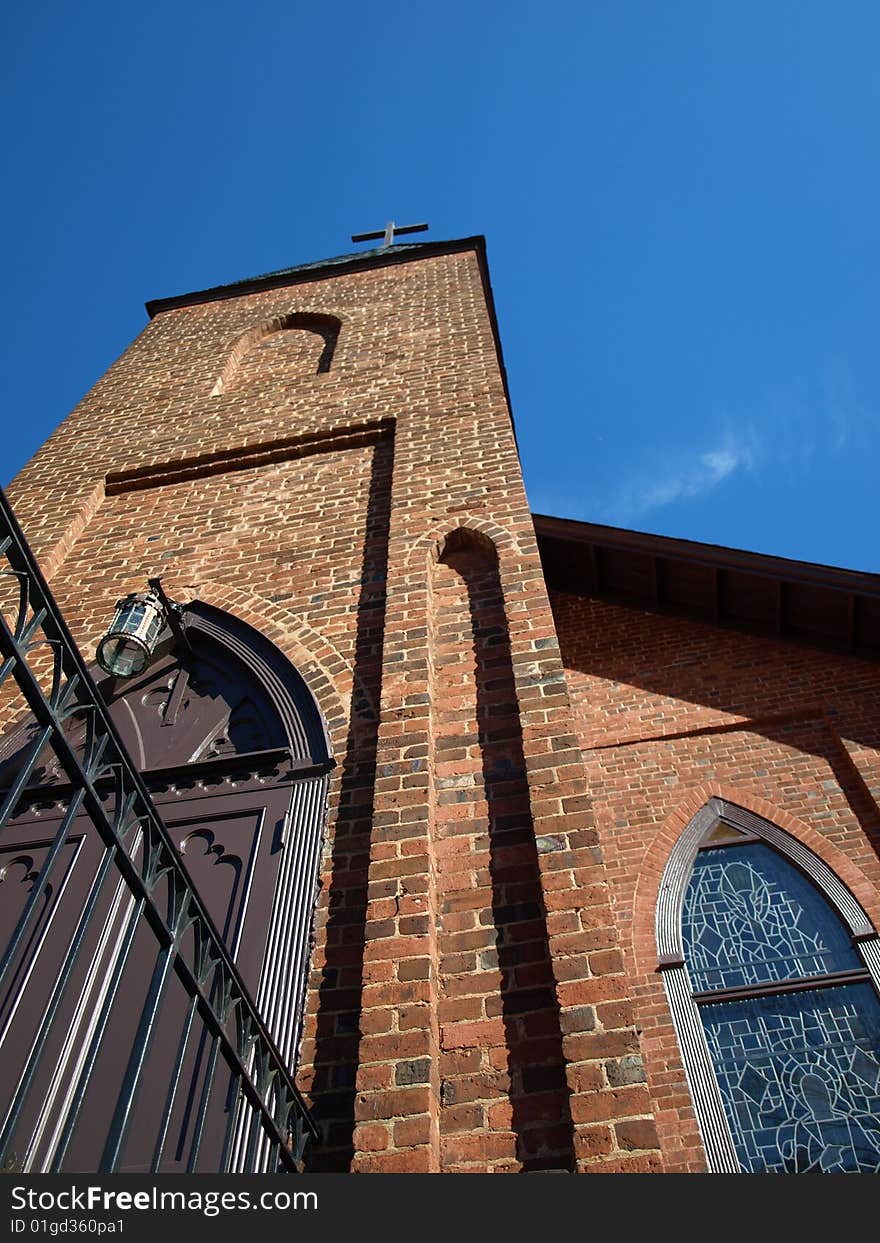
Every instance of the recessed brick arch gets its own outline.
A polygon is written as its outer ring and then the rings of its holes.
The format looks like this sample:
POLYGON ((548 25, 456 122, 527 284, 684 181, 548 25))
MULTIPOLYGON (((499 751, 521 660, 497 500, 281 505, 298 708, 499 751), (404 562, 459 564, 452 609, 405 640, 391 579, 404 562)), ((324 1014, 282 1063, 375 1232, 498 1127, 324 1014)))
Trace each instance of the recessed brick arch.
POLYGON ((434 527, 431 531, 424 534, 414 543, 407 559, 407 568, 414 568, 419 558, 425 555, 429 566, 439 561, 452 540, 454 548, 456 541, 472 538, 475 543, 490 544, 494 547, 500 560, 503 551, 518 551, 518 545, 513 535, 504 528, 488 519, 464 517, 458 521, 447 521, 434 527))
POLYGON ((212 396, 223 394, 234 385, 240 373, 243 360, 251 350, 269 337, 277 333, 292 331, 310 332, 322 338, 324 343, 316 362, 316 373, 329 372, 342 323, 339 318, 325 313, 297 312, 273 318, 249 329, 239 337, 232 347, 222 370, 212 390, 212 396))
POLYGON ((439 1113, 440 1169, 573 1169, 576 1164, 574 1126, 565 1074, 564 1029, 553 970, 548 914, 529 783, 523 727, 499 553, 513 545, 508 534, 493 524, 461 522, 429 543, 430 763, 433 782, 433 853, 435 859, 441 1041, 437 1065, 442 1082, 439 1113), (468 1101, 485 1153, 460 1134, 461 1101, 468 1101), (469 906, 468 894, 483 890, 486 910, 478 916, 469 906), (534 1085, 542 1084, 540 1113, 534 1110, 534 1085))
POLYGON ((438 561, 443 562, 456 553, 462 551, 477 552, 484 560, 497 563, 498 557, 497 547, 494 541, 482 532, 469 527, 457 527, 447 535, 439 552, 438 561))

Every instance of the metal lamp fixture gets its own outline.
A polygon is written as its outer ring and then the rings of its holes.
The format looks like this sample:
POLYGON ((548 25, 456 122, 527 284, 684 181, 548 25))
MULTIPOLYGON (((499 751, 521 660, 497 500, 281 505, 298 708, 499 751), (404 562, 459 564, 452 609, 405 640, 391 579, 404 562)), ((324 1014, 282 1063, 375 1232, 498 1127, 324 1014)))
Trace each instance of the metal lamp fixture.
POLYGON ((161 589, 157 591, 151 582, 151 591, 131 594, 116 602, 116 610, 109 629, 100 641, 97 650, 97 659, 102 669, 113 676, 123 678, 134 676, 144 669, 154 652, 159 637, 168 619, 167 602, 161 589))

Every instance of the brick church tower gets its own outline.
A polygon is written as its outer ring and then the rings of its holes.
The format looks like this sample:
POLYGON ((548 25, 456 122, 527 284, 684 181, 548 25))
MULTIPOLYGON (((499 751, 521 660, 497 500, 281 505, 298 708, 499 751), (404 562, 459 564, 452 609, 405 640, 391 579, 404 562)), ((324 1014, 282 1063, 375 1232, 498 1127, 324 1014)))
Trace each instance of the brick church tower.
MULTIPOLYGON (((880 646, 880 589, 877 578, 531 515, 523 488, 482 238, 396 245, 149 304, 150 324, 16 478, 9 499, 82 652, 93 653, 117 601, 155 578, 205 645, 222 634, 233 655, 249 645, 268 700, 285 679, 302 724, 283 733, 255 690, 219 691, 224 660, 184 676, 174 651, 138 698, 117 680, 103 689, 167 823, 200 826, 175 833, 197 885, 195 854, 236 864, 236 897, 205 898, 321 1132, 307 1166, 315 1171, 639 1171, 771 1168, 875 1168, 880 1159, 880 1010, 878 1004, 880 705, 875 659, 880 646), (321 790, 280 814, 278 834, 241 846, 241 780, 286 783, 279 748, 300 729, 299 767, 321 790), (745 1069, 735 1022, 821 1033, 774 1062, 771 1048, 745 1069), (187 802, 209 787, 211 767, 236 758, 210 813, 187 802), (718 957, 721 927, 737 945, 718 957), (309 830, 315 844, 286 865, 309 830)), ((19 1138, 17 1147, 51 1169, 51 1140, 19 1138)), ((125 1156, 120 1128, 112 1168, 149 1169, 148 1157, 125 1156)), ((147 1110, 149 1063, 130 1107, 147 1110)), ((71 1112, 58 1095, 56 1132, 63 1135, 71 1112)))

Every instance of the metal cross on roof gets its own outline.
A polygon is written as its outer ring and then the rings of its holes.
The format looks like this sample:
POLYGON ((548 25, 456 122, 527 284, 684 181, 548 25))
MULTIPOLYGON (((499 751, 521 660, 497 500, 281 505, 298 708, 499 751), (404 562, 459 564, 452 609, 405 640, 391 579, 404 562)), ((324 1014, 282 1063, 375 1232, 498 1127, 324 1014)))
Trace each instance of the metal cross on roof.
POLYGON ((405 226, 396 226, 394 221, 389 221, 383 230, 358 234, 351 236, 351 242, 359 242, 371 240, 383 239, 382 249, 389 247, 393 244, 394 240, 397 235, 409 234, 424 231, 430 227, 427 223, 405 226))

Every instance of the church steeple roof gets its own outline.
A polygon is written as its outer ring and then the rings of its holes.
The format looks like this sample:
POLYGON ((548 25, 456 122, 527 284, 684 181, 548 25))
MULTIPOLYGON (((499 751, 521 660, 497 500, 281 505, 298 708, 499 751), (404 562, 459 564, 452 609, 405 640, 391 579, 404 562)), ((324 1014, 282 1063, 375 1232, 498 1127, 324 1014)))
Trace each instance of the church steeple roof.
POLYGON ((478 253, 485 272, 485 238, 482 234, 470 237, 421 243, 398 243, 302 264, 198 291, 148 301, 145 305, 150 318, 166 310, 234 297, 302 282, 331 278, 339 274, 340 270, 357 271, 472 249, 478 253))

